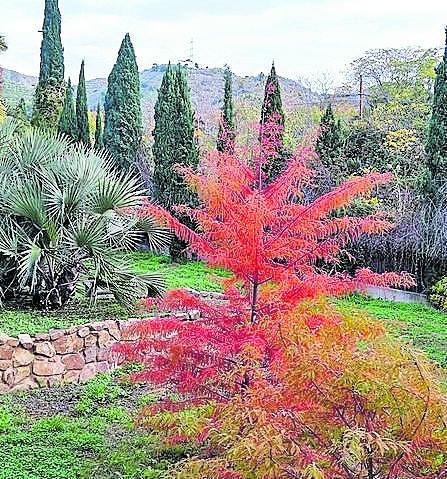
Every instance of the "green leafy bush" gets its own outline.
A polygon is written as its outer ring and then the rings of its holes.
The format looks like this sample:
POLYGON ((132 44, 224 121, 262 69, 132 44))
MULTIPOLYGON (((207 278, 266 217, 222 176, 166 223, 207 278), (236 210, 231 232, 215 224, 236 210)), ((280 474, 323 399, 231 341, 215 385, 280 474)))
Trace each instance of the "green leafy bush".
POLYGON ((429 295, 429 299, 432 304, 437 308, 443 311, 447 312, 447 277, 445 277, 440 280, 432 287, 429 295))
POLYGON ((22 131, 14 121, 6 121, 0 127, 0 292, 4 299, 31 297, 33 304, 42 309, 57 309, 64 305, 73 297, 77 286, 88 280, 91 294, 94 298, 99 287, 108 290, 121 302, 129 305, 149 292, 158 293, 162 290, 162 280, 158 274, 135 274, 124 253, 133 249, 140 240, 143 230, 152 249, 168 245, 169 236, 164 229, 154 225, 151 219, 142 221, 130 214, 122 213, 123 209, 136 207, 144 200, 145 191, 133 175, 120 173, 114 168, 113 162, 106 154, 87 148, 73 145, 64 137, 30 128, 22 131))

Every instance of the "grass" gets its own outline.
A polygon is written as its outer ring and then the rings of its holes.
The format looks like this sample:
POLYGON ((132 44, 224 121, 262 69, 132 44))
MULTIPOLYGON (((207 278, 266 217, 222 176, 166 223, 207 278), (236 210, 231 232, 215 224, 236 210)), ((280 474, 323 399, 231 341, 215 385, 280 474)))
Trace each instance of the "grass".
MULTIPOLYGON (((447 367, 447 315, 427 306, 412 304, 391 303, 387 301, 368 299, 357 295, 336 301, 338 307, 345 310, 355 307, 366 311, 374 317, 386 321, 389 329, 406 340, 411 341, 416 348, 423 349, 434 360, 447 367)), ((0 313, 0 331, 13 336, 22 333, 34 334, 47 331, 51 328, 64 328, 96 320, 127 317, 129 313, 115 303, 101 299, 94 308, 90 308, 86 302, 76 302, 61 311, 53 312, 39 312, 31 310, 5 309, 0 313)), ((183 287, 204 291, 220 291, 219 278, 228 277, 229 273, 224 270, 209 268, 199 261, 189 261, 183 264, 172 264, 167 256, 157 256, 142 252, 136 252, 131 255, 133 268, 137 273, 159 272, 164 275, 167 289, 183 287)))
MULTIPOLYGON (((30 309, 22 309, 7 304, 0 313, 0 331, 11 336, 16 336, 21 333, 35 334, 45 332, 52 328, 64 329, 74 325, 84 324, 88 322, 117 318, 125 318, 130 314, 111 300, 99 300, 95 306, 90 306, 87 301, 77 300, 60 311, 54 311, 42 312, 30 309)), ((204 291, 221 291, 217 278, 225 277, 229 275, 225 270, 208 268, 201 261, 192 261, 182 264, 171 264, 168 256, 155 256, 144 252, 131 254, 132 266, 136 273, 159 272, 163 274, 168 289, 184 287, 204 291)))
POLYGON ((337 307, 345 311, 356 308, 366 311, 373 317, 384 321, 391 332, 406 341, 410 342, 418 349, 425 351, 429 357, 437 362, 442 366, 447 367, 447 315, 429 306, 418 304, 393 303, 388 301, 368 298, 358 295, 353 295, 344 299, 340 299, 336 301, 337 307))
POLYGON ((159 272, 163 274, 168 289, 185 287, 195 289, 201 291, 222 291, 218 279, 226 277, 230 275, 227 271, 217 268, 210 268, 200 261, 189 261, 182 264, 172 264, 168 256, 156 256, 142 252, 132 253, 132 260, 133 268, 137 273, 154 272, 159 272))
POLYGON ((45 332, 52 328, 57 328, 61 329, 68 328, 74 325, 80 325, 88 322, 127 317, 128 313, 121 307, 117 304, 106 300, 100 300, 93 308, 85 301, 75 301, 60 311, 37 311, 30 308, 19 309, 19 306, 5 305, 0 314, 0 331, 11 336, 16 336, 21 333, 35 334, 45 332))
POLYGON ((158 479, 171 464, 180 460, 193 450, 188 446, 163 446, 154 435, 134 427, 133 420, 141 398, 158 398, 157 394, 148 392, 144 387, 118 382, 119 373, 100 375, 84 385, 70 385, 44 390, 0 397, 0 479, 158 479))

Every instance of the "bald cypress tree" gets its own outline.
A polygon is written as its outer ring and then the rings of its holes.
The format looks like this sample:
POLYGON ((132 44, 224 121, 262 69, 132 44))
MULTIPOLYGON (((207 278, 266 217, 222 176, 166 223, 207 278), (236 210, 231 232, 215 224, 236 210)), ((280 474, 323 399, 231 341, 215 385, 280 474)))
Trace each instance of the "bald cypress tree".
POLYGON ((269 163, 264 167, 264 171, 267 183, 271 181, 284 169, 288 156, 284 148, 284 136, 285 116, 283 110, 280 86, 274 63, 272 63, 271 70, 265 85, 265 91, 263 103, 261 111, 260 128, 260 137, 261 145, 264 135, 271 135, 271 132, 267 131, 266 125, 270 124, 275 126, 275 134, 277 145, 275 154, 269 159, 269 163))
POLYGON ((39 81, 35 91, 32 124, 39 127, 53 129, 57 127, 64 100, 65 89, 64 80, 64 56, 61 38, 61 17, 58 5, 58 0, 45 0, 44 20, 42 30, 43 36, 41 46, 41 51, 39 81))
POLYGON ((441 187, 447 180, 447 27, 446 30, 446 38, 444 55, 441 62, 436 69, 436 77, 434 89, 433 105, 432 114, 430 122, 426 147, 427 158, 426 162, 426 175, 424 183, 424 193, 433 200, 437 201, 441 187))
MULTIPOLYGON (((175 164, 197 167, 199 156, 194 134, 194 115, 190 99, 190 93, 184 68, 179 66, 174 68, 169 64, 164 74, 155 107, 155 120, 153 152, 154 162, 154 174, 153 178, 154 196, 157 201, 189 226, 193 226, 186 217, 181 216, 172 208, 176 205, 185 204, 189 206, 197 205, 197 197, 185 184, 183 178, 175 169, 175 164)), ((179 259, 187 245, 176 237, 171 244, 170 252, 173 259, 179 259)))
POLYGON ((126 34, 121 45, 116 62, 108 79, 108 87, 105 99, 104 110, 105 110, 104 145, 114 157, 119 167, 123 169, 127 169, 134 164, 142 139, 142 118, 140 98, 140 84, 138 68, 134 50, 129 34, 126 34))
POLYGON ((219 126, 217 145, 217 150, 222 152, 227 151, 231 154, 234 150, 234 146, 235 134, 233 112, 232 83, 232 72, 227 64, 224 71, 224 98, 219 126))
POLYGON ((78 130, 74 98, 73 88, 71 84, 71 80, 69 77, 68 84, 66 90, 65 99, 61 116, 59 122, 59 131, 67 136, 72 139, 76 141, 78 140, 78 130))
POLYGON ((102 149, 103 147, 103 134, 102 119, 102 115, 100 107, 100 106, 99 102, 97 106, 96 117, 95 139, 95 148, 98 149, 102 149))
POLYGON ((90 146, 90 135, 88 119, 88 110, 86 89, 85 78, 85 64, 83 59, 81 65, 77 90, 76 105, 76 118, 77 124, 78 140, 88 146, 90 146))

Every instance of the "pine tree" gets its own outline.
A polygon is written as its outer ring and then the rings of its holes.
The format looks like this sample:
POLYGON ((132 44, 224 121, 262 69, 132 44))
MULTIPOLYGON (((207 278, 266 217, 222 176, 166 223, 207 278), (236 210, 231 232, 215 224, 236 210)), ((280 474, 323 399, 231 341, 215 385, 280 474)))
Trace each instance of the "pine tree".
POLYGON ((271 182, 284 169, 288 156, 284 148, 284 134, 285 118, 282 105, 281 93, 279 81, 274 64, 272 62, 271 70, 266 82, 264 99, 261 112, 260 129, 260 139, 261 145, 265 142, 270 144, 275 143, 272 154, 268 155, 268 161, 265 166, 264 170, 267 182, 271 182))
MULTIPOLYGON (((189 89, 184 69, 179 66, 173 69, 169 63, 164 75, 155 107, 155 122, 153 151, 154 161, 154 195, 157 202, 176 215, 173 207, 177 205, 185 205, 192 206, 196 204, 196 195, 190 191, 184 182, 183 178, 175 168, 176 164, 196 168, 198 164, 198 152, 194 134, 194 115, 191 104, 189 89)), ((177 239, 173 241, 171 248, 171 256, 178 259, 187 244, 177 239)), ((185 219, 177 215, 183 221, 185 219)))
POLYGON ((343 146, 343 134, 340 121, 336 121, 334 115, 331 103, 329 103, 325 110, 320 122, 320 132, 316 144, 316 151, 319 155, 322 162, 327 168, 332 169, 335 167, 341 166, 336 164, 340 156, 341 150, 343 146))
POLYGON ((86 89, 85 78, 85 65, 83 60, 81 64, 78 87, 77 86, 76 109, 76 118, 77 124, 78 140, 86 145, 90 146, 90 135, 88 117, 88 110, 86 89))
POLYGON ((64 99, 65 88, 64 81, 64 56, 61 38, 61 17, 58 5, 58 0, 45 0, 44 20, 42 29, 43 33, 41 48, 40 71, 38 84, 35 91, 32 123, 36 126, 53 129, 57 127, 64 99))
POLYGON ((425 194, 433 200, 437 201, 442 186, 447 179, 447 27, 444 57, 436 69, 436 79, 434 89, 432 116, 430 122, 426 147, 427 157, 426 177, 424 183, 424 188, 425 194))
POLYGON ((63 108, 59 123, 59 131, 67 136, 72 139, 76 141, 78 140, 78 131, 74 98, 73 88, 71 84, 71 80, 69 77, 68 84, 66 90, 65 99, 63 108))
POLYGON ((123 169, 128 169, 135 161, 142 139, 142 118, 140 98, 140 83, 137 63, 134 50, 129 34, 126 34, 121 45, 116 62, 108 79, 108 87, 105 99, 105 123, 103 139, 104 145, 114 157, 118 165, 123 169))
POLYGON ((232 153, 234 150, 234 142, 235 136, 234 125, 233 110, 232 87, 232 73, 228 65, 226 65, 224 73, 224 101, 221 113, 221 120, 220 118, 217 146, 217 150, 221 152, 226 151, 232 153))
POLYGON ((98 149, 102 149, 103 147, 103 136, 102 119, 102 115, 100 107, 100 106, 99 102, 97 106, 96 118, 95 139, 95 148, 98 149))

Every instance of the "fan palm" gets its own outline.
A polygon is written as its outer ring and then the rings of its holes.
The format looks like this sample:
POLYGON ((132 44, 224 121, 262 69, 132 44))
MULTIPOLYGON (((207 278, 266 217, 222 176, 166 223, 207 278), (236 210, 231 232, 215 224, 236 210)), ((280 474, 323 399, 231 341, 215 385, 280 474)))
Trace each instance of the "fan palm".
POLYGON ((93 297, 98 288, 106 288, 122 303, 130 305, 137 298, 147 294, 148 290, 156 294, 162 291, 162 279, 156 275, 134 275, 124 253, 136 246, 144 229, 152 249, 164 247, 169 240, 168 234, 149 220, 143 223, 136 217, 123 212, 138 206, 144 198, 144 191, 132 174, 116 172, 106 154, 80 146, 74 146, 64 137, 34 129, 18 130, 16 122, 8 120, 0 126, 0 285, 3 298, 30 296, 37 307, 54 309, 63 306, 74 294, 76 287, 88 279, 93 297))

